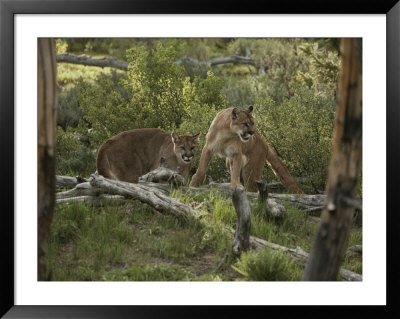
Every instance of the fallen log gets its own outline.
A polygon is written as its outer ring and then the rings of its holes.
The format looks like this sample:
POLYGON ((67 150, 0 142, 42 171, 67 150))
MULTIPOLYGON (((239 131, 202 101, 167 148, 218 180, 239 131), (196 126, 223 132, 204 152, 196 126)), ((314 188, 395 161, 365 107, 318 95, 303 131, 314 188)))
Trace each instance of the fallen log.
POLYGON ((259 190, 259 194, 258 199, 260 203, 266 205, 267 210, 272 216, 276 218, 283 219, 286 215, 286 210, 284 206, 276 202, 276 200, 272 198, 268 198, 268 185, 265 181, 261 180, 257 182, 257 186, 259 190))
POLYGON ((181 174, 181 169, 179 166, 176 171, 169 169, 165 158, 163 156, 160 161, 160 166, 156 169, 140 177, 139 178, 139 183, 149 182, 156 183, 166 183, 171 184, 176 186, 179 185, 183 185, 184 181, 184 177, 181 174))
POLYGON ((66 188, 70 189, 75 187, 77 185, 84 182, 88 182, 89 180, 85 178, 79 177, 81 176, 72 177, 68 176, 64 176, 56 175, 56 186, 59 190, 60 188, 62 189, 66 188))
POLYGON ((101 189, 90 184, 90 181, 82 183, 76 185, 73 189, 61 192, 57 192, 56 195, 56 200, 82 196, 93 196, 97 197, 105 192, 101 189))
POLYGON ((144 185, 112 180, 108 179, 96 174, 92 174, 91 177, 90 185, 104 193, 123 196, 128 198, 135 199, 147 204, 158 211, 168 214, 171 214, 177 217, 181 217, 186 218, 191 217, 198 218, 205 214, 204 212, 194 209, 176 200, 153 188, 144 185))
POLYGON ((59 205, 64 203, 77 202, 81 202, 83 203, 90 204, 93 206, 117 205, 120 205, 126 202, 126 200, 124 196, 114 195, 110 195, 102 194, 104 195, 97 196, 91 195, 81 196, 62 198, 56 199, 56 205, 59 205))
MULTIPOLYGON (((276 211, 278 215, 283 213, 284 208, 281 203, 284 202, 289 202, 294 204, 308 212, 311 212, 321 210, 324 206, 325 195, 284 194, 270 193, 269 192, 267 204, 270 211, 276 211)), ((78 178, 63 176, 56 176, 57 187, 62 188, 69 188, 76 187, 76 189, 57 193, 55 198, 63 198, 88 195, 98 196, 95 190, 89 189, 85 186, 80 184, 78 178)), ((232 190, 229 183, 213 183, 199 187, 194 187, 180 186, 180 190, 184 193, 188 192, 192 194, 207 194, 213 191, 225 196, 232 197, 232 190)), ((142 185, 159 191, 166 195, 169 195, 172 189, 171 185, 167 184, 150 182, 151 178, 145 177, 139 181, 138 185, 142 185)), ((248 198, 252 202, 259 199, 259 194, 254 192, 245 192, 248 198)), ((178 179, 177 175, 170 180, 176 180, 178 179)), ((88 181, 91 179, 84 178, 82 180, 88 181)), ((269 188, 269 183, 265 185, 269 188)))
POLYGON ((321 194, 316 195, 296 194, 282 194, 272 193, 274 194, 269 194, 269 197, 276 199, 290 202, 299 206, 299 207, 307 209, 315 207, 321 207, 325 205, 325 201, 326 195, 319 195, 321 194))

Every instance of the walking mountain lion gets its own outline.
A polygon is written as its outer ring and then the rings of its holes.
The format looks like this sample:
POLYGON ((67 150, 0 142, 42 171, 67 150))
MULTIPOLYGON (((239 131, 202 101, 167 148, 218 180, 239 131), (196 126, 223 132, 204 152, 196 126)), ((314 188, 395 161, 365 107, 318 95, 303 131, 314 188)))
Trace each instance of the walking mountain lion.
POLYGON ((135 129, 122 132, 103 143, 98 152, 96 164, 98 174, 111 179, 135 183, 137 183, 139 177, 157 168, 160 164, 161 158, 165 158, 168 168, 175 171, 180 166, 180 172, 185 179, 188 177, 189 172, 192 161, 197 148, 198 140, 200 133, 193 135, 179 135, 174 132, 170 134, 155 128, 145 128, 143 129, 135 129))
POLYGON ((304 193, 297 185, 285 166, 275 152, 267 143, 256 129, 252 114, 253 106, 249 106, 248 110, 240 110, 233 107, 222 110, 217 114, 212 123, 206 136, 206 143, 203 147, 197 172, 193 175, 190 186, 198 186, 204 182, 207 167, 213 155, 218 155, 221 157, 226 157, 226 166, 231 175, 231 186, 241 185, 241 180, 248 191, 257 191, 257 186, 256 181, 260 179, 264 167, 265 161, 269 162, 275 175, 278 176, 282 183, 289 192, 296 193, 304 193))

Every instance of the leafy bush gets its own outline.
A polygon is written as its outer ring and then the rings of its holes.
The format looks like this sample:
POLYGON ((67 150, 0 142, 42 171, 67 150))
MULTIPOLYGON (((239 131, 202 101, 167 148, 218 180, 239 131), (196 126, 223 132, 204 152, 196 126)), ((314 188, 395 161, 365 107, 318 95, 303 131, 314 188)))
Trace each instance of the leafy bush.
POLYGON ((69 127, 76 128, 79 122, 83 115, 83 112, 79 105, 78 98, 78 94, 79 90, 75 87, 68 89, 61 92, 57 95, 58 100, 57 103, 57 125, 60 126, 65 130, 69 127))
POLYGON ((79 134, 75 133, 70 127, 65 131, 58 125, 56 135, 56 175, 68 175, 73 176, 78 175, 83 176, 87 176, 95 172, 96 169, 95 164, 95 155, 93 151, 82 144, 79 140, 79 134))
POLYGON ((255 110, 256 125, 267 141, 275 150, 282 159, 293 176, 298 176, 307 177, 307 183, 313 187, 314 191, 324 189, 331 152, 334 114, 334 101, 333 96, 329 96, 322 94, 318 94, 313 90, 305 86, 293 84, 293 96, 283 100, 282 104, 279 105, 270 98, 258 99, 256 103, 255 110))
POLYGON ((253 251, 242 254, 239 260, 232 268, 247 278, 247 280, 254 281, 297 281, 301 279, 302 271, 300 267, 295 264, 293 260, 290 260, 289 256, 282 252, 276 252, 269 249, 267 249, 260 251, 253 251))
MULTIPOLYGON (((193 174, 198 166, 201 151, 205 143, 205 138, 211 123, 219 111, 227 107, 227 102, 222 92, 224 82, 209 71, 205 79, 196 76, 192 83, 187 77, 183 90, 183 95, 186 107, 186 113, 183 117, 183 121, 177 131, 181 133, 193 133, 201 132, 201 135, 198 146, 198 151, 193 161, 192 168, 193 174)), ((225 174, 226 170, 224 160, 219 158, 214 158, 211 162, 208 169, 208 174, 215 180, 220 180, 225 174)))
MULTIPOLYGON (((167 47, 160 43, 151 51, 143 47, 134 48, 127 51, 127 57, 130 62, 127 79, 115 74, 112 78, 108 75, 101 75, 95 84, 80 82, 79 101, 84 113, 84 120, 80 124, 80 132, 87 135, 87 129, 92 127, 92 133, 88 137, 94 147, 98 147, 108 138, 122 131, 137 128, 156 127, 169 131, 175 130, 182 134, 189 134, 202 133, 198 153, 194 161, 194 171, 197 166, 198 162, 208 129, 217 112, 227 106, 227 102, 222 92, 224 82, 211 72, 207 72, 205 79, 195 75, 192 82, 189 77, 185 77, 184 68, 174 64, 178 49, 172 44, 167 47)), ((215 178, 219 178, 225 173, 224 160, 217 160, 212 163, 209 173, 215 178)))
POLYGON ((127 78, 117 77, 111 78, 105 75, 100 76, 94 85, 81 83, 80 87, 79 102, 85 114, 82 124, 83 129, 92 128, 94 132, 89 137, 94 146, 99 146, 108 138, 122 131, 137 128, 154 127, 170 131, 181 124, 182 118, 185 112, 183 93, 184 79, 184 67, 173 64, 176 58, 177 50, 173 45, 165 46, 159 43, 154 50, 149 50, 144 47, 136 47, 127 51, 127 58, 130 63, 127 78))

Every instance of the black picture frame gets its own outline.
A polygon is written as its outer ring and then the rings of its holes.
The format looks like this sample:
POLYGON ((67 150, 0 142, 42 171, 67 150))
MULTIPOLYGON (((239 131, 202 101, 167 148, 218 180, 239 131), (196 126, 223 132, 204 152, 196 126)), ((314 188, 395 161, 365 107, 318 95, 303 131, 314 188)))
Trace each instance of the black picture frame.
POLYGON ((400 49, 400 4, 398 0, 386 1, 359 0, 353 1, 334 0, 320 1, 279 1, 259 3, 251 1, 244 3, 229 3, 222 1, 210 1, 194 2, 186 1, 138 0, 134 1, 122 0, 54 0, 50 1, 36 0, 0 0, 0 64, 0 179, 4 186, 1 192, 2 203, 0 236, 3 247, 1 255, 1 303, 0 314, 6 318, 120 318, 208 317, 212 316, 225 317, 231 315, 247 317, 257 311, 270 316, 276 315, 281 317, 290 314, 309 317, 322 311, 324 315, 352 317, 363 315, 370 315, 374 317, 392 317, 399 316, 398 295, 399 276, 395 274, 395 259, 397 254, 399 240, 397 228, 398 220, 395 199, 399 176, 397 167, 400 160, 399 156, 400 116, 400 69, 399 65, 400 49), (308 307, 273 307, 256 306, 252 307, 196 306, 29 306, 15 306, 14 301, 14 185, 15 161, 14 146, 14 14, 123 14, 239 14, 305 14, 385 14, 387 21, 387 98, 386 139, 387 212, 387 306, 368 307, 360 306, 313 307, 312 313, 308 307))

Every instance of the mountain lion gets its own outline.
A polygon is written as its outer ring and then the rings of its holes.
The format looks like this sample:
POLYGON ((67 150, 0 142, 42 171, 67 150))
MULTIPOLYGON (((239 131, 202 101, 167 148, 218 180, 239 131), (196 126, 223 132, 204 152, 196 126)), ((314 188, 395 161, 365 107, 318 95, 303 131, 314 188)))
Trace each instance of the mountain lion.
POLYGON ((274 172, 279 178, 284 186, 291 192, 296 193, 303 193, 273 149, 268 145, 261 135, 255 128, 254 120, 251 114, 253 110, 253 106, 249 106, 248 110, 240 110, 233 107, 222 110, 217 114, 212 123, 206 136, 206 142, 201 154, 199 165, 196 173, 192 178, 190 186, 198 186, 204 182, 207 167, 213 155, 218 155, 226 158, 226 165, 231 175, 231 186, 237 185, 241 185, 241 180, 248 191, 257 191, 257 186, 256 181, 260 179, 264 166, 265 161, 269 162, 274 172))
POLYGON ((165 158, 168 168, 175 170, 180 166, 180 172, 186 180, 189 173, 191 163, 197 148, 197 144, 200 133, 193 135, 177 135, 174 131, 171 135, 159 129, 151 128, 135 129, 122 132, 103 143, 98 152, 96 165, 98 174, 111 179, 129 182, 137 183, 139 177, 159 167, 161 158, 165 158))

